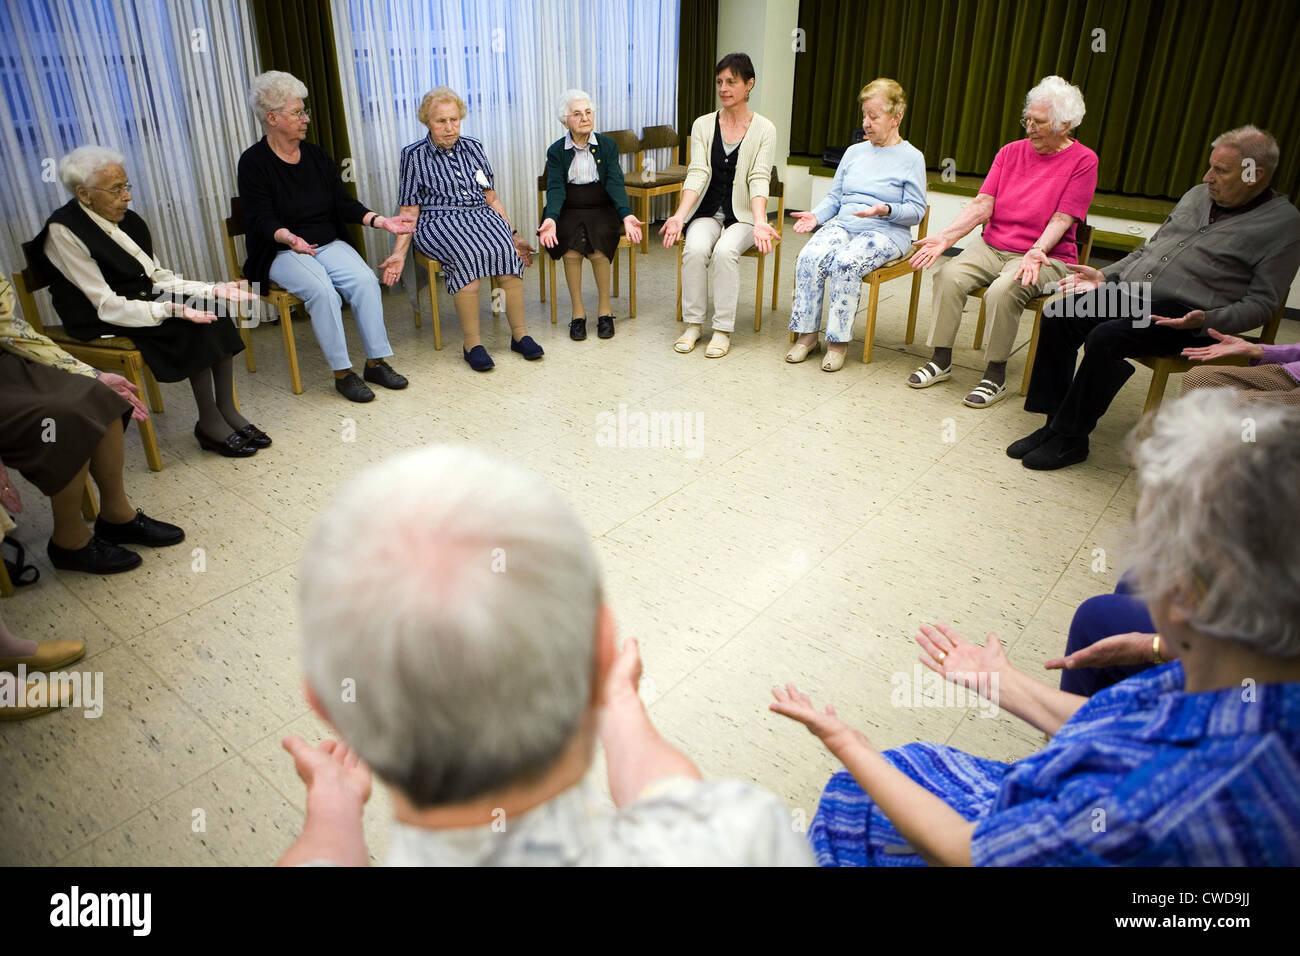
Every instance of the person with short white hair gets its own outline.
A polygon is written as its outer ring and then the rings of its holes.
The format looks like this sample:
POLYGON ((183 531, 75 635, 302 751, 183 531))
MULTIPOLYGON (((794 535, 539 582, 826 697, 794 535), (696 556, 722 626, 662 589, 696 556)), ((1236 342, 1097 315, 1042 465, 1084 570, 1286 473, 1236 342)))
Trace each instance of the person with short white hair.
POLYGON ((402 215, 387 217, 372 211, 348 193, 336 163, 321 147, 305 141, 312 114, 305 104, 308 88, 292 74, 270 70, 254 78, 247 98, 266 135, 243 153, 238 161, 238 182, 244 217, 247 253, 244 275, 267 291, 273 282, 303 300, 320 347, 332 371, 336 391, 350 401, 365 403, 376 398, 368 383, 395 390, 406 388, 409 382, 386 361, 394 355, 384 324, 381 291, 373 270, 347 240, 347 225, 357 223, 399 235, 411 233, 414 223, 402 215), (362 375, 357 376, 350 358, 342 318, 342 298, 350 304, 366 356, 362 375))
POLYGON ((98 145, 85 145, 63 156, 56 171, 72 198, 52 214, 31 246, 34 267, 50 284, 53 305, 68 335, 87 343, 106 335, 128 338, 159 382, 189 381, 199 415, 193 432, 201 448, 229 457, 249 457, 272 443, 268 435, 248 420, 236 406, 232 360, 245 347, 227 305, 257 298, 248 290, 233 282, 211 283, 187 279, 163 267, 154 253, 152 234, 144 219, 128 207, 133 199, 123 153, 98 145))
POLYGON ((933 278, 932 326, 927 345, 934 349, 932 357, 906 379, 912 388, 926 388, 951 378, 953 350, 968 295, 984 287, 984 307, 991 323, 983 378, 962 400, 967 407, 986 408, 1007 397, 1006 370, 1026 304, 1069 274, 1069 266, 1079 262, 1078 225, 1085 221, 1097 184, 1097 154, 1072 136, 1086 114, 1082 92, 1059 76, 1047 76, 1027 93, 1021 119, 1027 135, 1000 148, 976 198, 946 227, 919 241, 910 261, 914 268, 930 268, 947 250, 982 223, 982 234, 966 243, 959 254, 942 265, 933 278))
POLYGON ((342 737, 313 747, 294 736, 284 741, 307 788, 307 818, 301 835, 280 862, 367 865, 361 813, 371 787, 369 767, 389 786, 395 813, 387 862, 391 865, 809 865, 811 854, 780 800, 752 785, 735 781, 704 781, 694 763, 658 735, 637 692, 642 663, 634 638, 618 650, 591 539, 570 507, 536 475, 510 462, 467 447, 440 446, 413 452, 372 468, 350 482, 317 517, 300 567, 303 652, 309 703, 342 737), (597 739, 603 744, 614 811, 603 809, 589 775, 597 739))
MULTIPOLYGON (((1207 171, 1199 184, 1186 191, 1163 224, 1144 245, 1103 270, 1075 264, 1058 288, 1067 295, 1047 302, 1024 410, 1046 415, 1044 425, 1009 445, 1006 453, 1031 470, 1055 470, 1085 461, 1090 453, 1089 436, 1134 370, 1129 358, 1184 355, 1193 358, 1216 358, 1233 352, 1220 346, 1225 338, 1267 324, 1285 302, 1300 265, 1300 210, 1270 186, 1279 156, 1278 144, 1269 134, 1251 125, 1226 132, 1212 141, 1207 171)), ((1285 370, 1277 368, 1252 373, 1270 389, 1289 384, 1285 370)))
MULTIPOLYGON (((1300 866, 1300 533, 1300 408, 1242 403, 1225 391, 1203 390, 1164 405, 1136 447, 1135 577, 1155 625, 1155 666, 1084 698, 1052 687, 1011 665, 996 634, 978 647, 946 625, 923 625, 917 637, 925 667, 1052 736, 1043 750, 1008 765, 938 744, 914 742, 881 754, 868 739, 790 685, 776 691, 772 709, 804 724, 844 765, 824 791, 809 834, 822 865, 1213 866, 1300 866)), ((1151 660, 1153 645, 1149 639, 1134 660, 1151 660)))
POLYGON ((614 139, 595 134, 595 109, 586 91, 569 88, 560 99, 558 116, 567 133, 548 148, 546 156, 546 202, 538 232, 539 240, 553 259, 562 259, 571 302, 570 338, 577 342, 586 339, 586 314, 582 296, 582 260, 590 260, 598 291, 598 337, 607 339, 614 335, 614 318, 610 295, 611 265, 623 234, 634 244, 641 241, 643 224, 632 213, 625 187, 618 146, 614 139))

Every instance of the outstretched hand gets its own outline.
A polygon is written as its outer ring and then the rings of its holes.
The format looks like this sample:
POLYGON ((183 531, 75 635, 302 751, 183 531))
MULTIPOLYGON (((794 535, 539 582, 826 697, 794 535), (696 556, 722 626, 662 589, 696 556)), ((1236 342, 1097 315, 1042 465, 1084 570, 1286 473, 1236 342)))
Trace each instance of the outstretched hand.
POLYGON ((802 724, 830 750, 839 755, 845 747, 864 745, 870 747, 871 743, 865 735, 840 719, 832 706, 828 705, 823 712, 818 710, 809 697, 803 693, 792 683, 787 683, 784 688, 772 687, 775 702, 769 705, 769 709, 802 724))
POLYGON ((1217 341, 1214 345, 1185 348, 1181 353, 1183 357, 1198 361, 1209 361, 1238 356, 1254 359, 1262 358, 1264 353, 1261 345, 1236 336, 1227 335, 1214 329, 1207 329, 1207 334, 1217 341))
POLYGON ((954 684, 978 691, 989 688, 991 675, 1002 675, 1011 668, 997 634, 990 632, 986 637, 986 644, 981 646, 970 643, 948 625, 938 623, 934 625, 922 624, 915 639, 923 651, 919 658, 921 663, 954 684))
POLYGON ((1044 663, 1044 668, 1050 670, 1121 666, 1134 666, 1153 663, 1154 651, 1154 633, 1129 632, 1104 638, 1062 658, 1051 659, 1044 663))
POLYGON ((329 739, 324 740, 314 747, 295 735, 289 735, 282 739, 282 745, 293 757, 296 771, 307 787, 310 796, 323 796, 355 799, 363 805, 371 795, 371 772, 356 753, 344 743, 329 739))

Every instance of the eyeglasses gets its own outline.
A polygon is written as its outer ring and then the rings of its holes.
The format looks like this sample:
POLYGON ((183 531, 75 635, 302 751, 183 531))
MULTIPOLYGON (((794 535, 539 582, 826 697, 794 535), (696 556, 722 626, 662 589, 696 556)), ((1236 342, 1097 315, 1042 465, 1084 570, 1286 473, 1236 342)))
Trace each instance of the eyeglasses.
POLYGON ((299 120, 304 119, 310 119, 311 115, 311 110, 307 108, 301 108, 293 111, 279 110, 274 111, 287 115, 299 120))
POLYGON ((94 186, 88 186, 87 188, 106 192, 119 199, 123 194, 129 194, 132 189, 132 184, 128 182, 124 184, 110 188, 94 186))
POLYGON ((1050 127, 1050 121, 1048 120, 1041 121, 1028 117, 1022 117, 1022 125, 1027 131, 1041 127, 1050 127))

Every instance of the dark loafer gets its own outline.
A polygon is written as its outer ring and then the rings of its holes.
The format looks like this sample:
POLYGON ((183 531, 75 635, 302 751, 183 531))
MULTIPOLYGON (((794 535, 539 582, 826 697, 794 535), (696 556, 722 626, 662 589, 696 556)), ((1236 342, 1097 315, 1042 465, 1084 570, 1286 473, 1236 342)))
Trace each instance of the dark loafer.
POLYGON ((483 372, 493 369, 495 364, 485 348, 481 344, 468 351, 463 351, 465 361, 476 371, 483 372))
POLYGON ((375 396, 373 392, 355 372, 350 372, 341 379, 335 378, 335 389, 346 398, 351 401, 359 403, 366 403, 374 400, 375 396))
POLYGON ((518 352, 527 360, 533 360, 540 359, 544 353, 543 348, 530 336, 526 335, 521 339, 516 341, 512 338, 510 347, 512 351, 518 352))
POLYGON ((1054 470, 1082 462, 1089 456, 1089 442, 1087 438, 1078 438, 1054 434, 1047 441, 1027 454, 1022 460, 1022 466, 1034 470, 1054 470))
POLYGON ((1013 459, 1022 459, 1028 454, 1048 441, 1054 434, 1049 426, 1044 426, 1029 435, 1014 442, 1006 448, 1006 454, 1013 459))
POLYGON ((247 443, 258 449, 266 448, 271 446, 272 442, 271 438, 251 423, 238 430, 238 434, 244 437, 247 443))
POLYGON ((58 569, 105 575, 128 571, 142 564, 142 558, 136 553, 95 536, 82 549, 70 550, 56 546, 52 541, 47 544, 47 554, 53 566, 58 569))
POLYGON ((231 432, 222 442, 209 437, 201 431, 200 425, 196 423, 194 434, 201 448, 205 450, 216 452, 226 457, 239 458, 246 458, 256 454, 257 448, 248 442, 244 436, 237 432, 231 432))
POLYGON ((406 388, 409 381, 403 376, 393 370, 385 360, 379 360, 375 366, 366 366, 363 373, 365 381, 376 383, 387 389, 398 390, 406 388))
POLYGON ((614 326, 614 316, 610 315, 598 316, 598 337, 602 339, 607 339, 613 337, 615 333, 614 326))
POLYGON ((575 318, 571 319, 569 331, 570 338, 575 341, 581 341, 585 340, 587 336, 586 327, 586 319, 585 318, 575 318))
POLYGON ((94 527, 94 535, 100 540, 118 545, 125 544, 141 544, 153 547, 161 547, 175 545, 184 540, 185 534, 180 527, 150 518, 137 508, 135 519, 125 523, 108 523, 101 517, 97 518, 94 527))

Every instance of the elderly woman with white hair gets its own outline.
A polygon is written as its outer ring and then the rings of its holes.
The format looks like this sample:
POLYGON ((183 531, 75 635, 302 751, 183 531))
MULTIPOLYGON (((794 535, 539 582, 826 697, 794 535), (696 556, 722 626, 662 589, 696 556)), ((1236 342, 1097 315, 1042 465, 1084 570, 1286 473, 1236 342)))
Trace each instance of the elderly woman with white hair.
POLYGON ((968 407, 985 408, 1006 397, 1006 367, 1026 303, 1069 274, 1068 265, 1078 263, 1077 225, 1084 221, 1096 189, 1098 163, 1097 154, 1071 136, 1086 114, 1082 92, 1059 76, 1047 76, 1026 94, 1022 120, 1028 136, 1001 147, 976 197, 948 226, 920 241, 910 261, 915 268, 927 268, 979 224, 984 230, 936 273, 933 283, 932 327, 927 345, 934 349, 932 358, 909 376, 908 385, 923 389, 951 377, 953 348, 968 294, 986 287, 984 306, 992 321, 983 379, 963 400, 968 407))
MULTIPOLYGON (((522 282, 523 269, 531 263, 532 246, 515 231, 494 186, 494 174, 481 141, 461 135, 461 122, 467 114, 467 105, 455 91, 442 85, 424 94, 417 115, 429 134, 402 150, 398 201, 402 215, 415 221, 414 241, 417 251, 441 264, 447 291, 453 298, 464 338, 463 357, 473 370, 485 373, 496 366, 480 338, 479 300, 480 278, 494 277, 504 294, 506 312, 511 331, 510 348, 528 360, 542 359, 545 350, 527 333, 522 282)), ((399 234, 391 254, 382 265, 384 282, 390 286, 399 280, 413 238, 399 234)))
POLYGON ((386 217, 370 210, 347 192, 335 162, 321 147, 305 141, 311 115, 304 102, 309 90, 299 79, 282 71, 268 71, 253 79, 248 101, 265 130, 265 136, 241 155, 238 165, 238 182, 244 213, 248 257, 243 274, 264 288, 273 282, 304 300, 314 332, 333 373, 336 390, 352 402, 370 402, 375 396, 366 381, 393 390, 407 387, 407 379, 393 370, 386 360, 393 355, 384 322, 380 289, 373 270, 347 241, 347 224, 356 223, 398 234, 410 233, 414 226, 405 216, 386 217), (354 372, 343 329, 340 292, 350 303, 366 355, 363 377, 354 372))
POLYGON ((154 254, 153 239, 145 220, 129 208, 132 196, 122 153, 98 146, 82 146, 63 157, 58 166, 59 177, 73 197, 51 215, 34 242, 35 266, 50 283, 53 304, 69 336, 88 342, 104 335, 129 338, 159 382, 189 381, 199 415, 193 432, 201 447, 229 457, 248 457, 271 444, 271 438, 241 415, 235 404, 232 357, 244 349, 240 334, 219 301, 242 302, 256 297, 233 282, 214 284, 188 280, 164 268, 154 254))
POLYGON ((1085 698, 1050 687, 1012 666, 995 634, 981 648, 947 626, 921 626, 922 663, 963 691, 970 689, 1053 738, 1041 751, 1009 765, 983 759, 944 745, 916 742, 882 753, 828 709, 822 711, 792 685, 777 691, 772 709, 805 724, 846 767, 830 778, 809 835, 823 865, 1300 865, 1300 609, 1300 408, 1253 404, 1254 441, 1242 442, 1242 406, 1227 393, 1207 389, 1164 406, 1135 452, 1140 497, 1136 512, 1135 575, 1160 638, 1161 664, 1085 698))
POLYGON ((572 306, 569 337, 577 342, 586 339, 586 315, 582 295, 582 258, 590 260, 598 292, 598 337, 609 338, 615 334, 610 294, 611 264, 623 233, 634 243, 641 241, 641 222, 633 215, 625 188, 617 143, 594 132, 594 107, 587 92, 570 88, 561 98, 558 111, 560 123, 566 127, 566 134, 548 148, 546 156, 546 203, 538 233, 540 241, 554 260, 562 258, 572 306))

